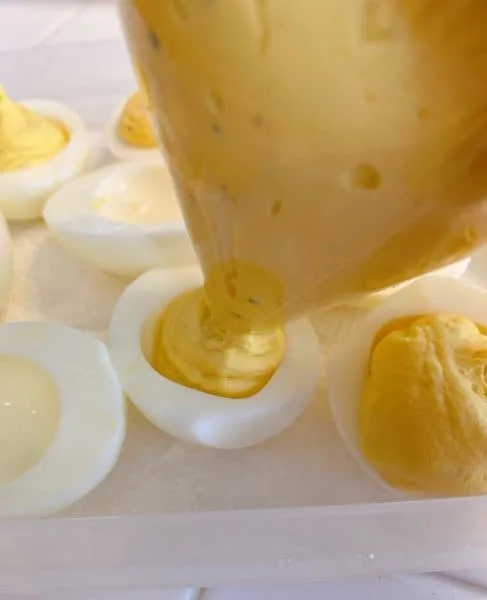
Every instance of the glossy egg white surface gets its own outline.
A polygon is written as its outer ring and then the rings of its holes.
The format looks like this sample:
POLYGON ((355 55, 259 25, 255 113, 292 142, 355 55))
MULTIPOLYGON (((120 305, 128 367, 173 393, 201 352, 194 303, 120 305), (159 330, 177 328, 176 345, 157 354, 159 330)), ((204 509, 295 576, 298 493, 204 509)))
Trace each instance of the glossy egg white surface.
POLYGON ((61 152, 45 163, 29 168, 21 169, 0 174, 0 210, 8 221, 16 222, 36 219, 41 217, 43 207, 47 199, 64 183, 82 171, 88 163, 91 146, 91 140, 81 118, 73 111, 60 103, 44 100, 33 100, 28 102, 23 102, 22 105, 38 113, 59 121, 65 127, 69 134, 69 141, 61 152))
POLYGON ((462 280, 436 276, 427 276, 398 291, 387 298, 358 323, 352 333, 331 350, 327 368, 327 374, 329 401, 335 423, 350 453, 371 476, 384 487, 396 494, 414 496, 392 488, 384 482, 364 458, 360 446, 358 424, 358 409, 363 387, 364 379, 376 335, 381 328, 391 321, 401 317, 426 314, 430 312, 447 311, 461 314, 487 327, 487 292, 481 288, 462 280))
POLYGON ((112 155, 121 160, 132 161, 163 161, 161 151, 157 148, 139 148, 133 145, 127 143, 118 135, 118 124, 124 108, 129 98, 125 98, 117 107, 114 111, 105 129, 104 136, 105 142, 112 155))
POLYGON ((106 347, 91 335, 62 325, 37 322, 6 323, 0 326, 0 382, 2 393, 0 401, 0 517, 41 516, 59 511, 81 499, 102 482, 118 460, 125 434, 125 400, 120 384, 110 362, 106 347))
POLYGON ((320 376, 321 364, 320 348, 314 329, 306 319, 286 324, 286 347, 284 360, 266 386, 254 396, 244 399, 227 399, 188 388, 163 377, 153 369, 145 357, 152 354, 153 339, 151 335, 157 316, 167 303, 180 293, 201 285, 203 281, 199 267, 187 267, 176 270, 154 270, 143 275, 125 291, 115 308, 109 329, 108 344, 111 359, 129 398, 150 421, 165 432, 181 440, 220 449, 232 449, 248 447, 262 442, 276 435, 291 425, 303 412, 312 396, 320 376))
POLYGON ((158 267, 172 267, 194 263, 196 259, 180 210, 171 176, 165 165, 159 162, 126 162, 111 165, 85 175, 69 183, 50 198, 44 209, 44 219, 49 229, 63 247, 84 261, 104 271, 127 277, 135 277, 148 270, 158 267))

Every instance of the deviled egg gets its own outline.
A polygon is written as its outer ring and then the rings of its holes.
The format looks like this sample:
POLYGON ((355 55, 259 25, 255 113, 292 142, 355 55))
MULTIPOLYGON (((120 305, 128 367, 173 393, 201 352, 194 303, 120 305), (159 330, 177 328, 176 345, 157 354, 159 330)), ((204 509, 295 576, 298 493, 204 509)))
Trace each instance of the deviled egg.
POLYGON ((187 233, 170 173, 163 163, 148 162, 126 162, 109 166, 88 174, 69 183, 52 196, 44 208, 44 218, 48 227, 60 243, 79 258, 105 271, 124 276, 134 277, 155 267, 172 267, 194 262, 196 257, 187 233))
POLYGON ((0 86, 0 210, 9 221, 20 221, 40 218, 46 199, 61 185, 84 169, 90 155, 90 140, 81 118, 69 108, 56 102, 44 100, 34 100, 17 104, 11 101, 0 86))
POLYGON ((125 399, 117 377, 111 365, 105 346, 91 335, 62 325, 32 322, 0 324, 0 384, 3 392, 0 408, 0 517, 45 515, 61 510, 85 496, 105 478, 117 461, 125 435, 125 399))
POLYGON ((106 128, 105 137, 107 146, 112 154, 116 157, 123 160, 163 160, 159 149, 152 119, 143 95, 140 91, 136 91, 129 98, 124 100, 116 109, 106 128))
POLYGON ((350 452, 367 471, 390 489, 416 495, 467 495, 487 492, 487 390, 486 386, 487 358, 487 292, 466 282, 453 279, 430 276, 416 282, 392 295, 360 322, 352 334, 332 351, 328 365, 329 400, 336 424, 350 452))
POLYGON ((286 324, 284 357, 277 369, 262 389, 250 397, 231 399, 203 392, 180 384, 163 376, 152 366, 160 349, 159 332, 159 319, 166 306, 177 296, 202 285, 203 281, 199 268, 195 266, 174 270, 153 270, 143 275, 127 288, 115 308, 109 329, 108 346, 113 365, 129 398, 150 421, 168 434, 185 441, 220 449, 242 448, 260 443, 282 431, 294 422, 305 409, 312 396, 320 375, 321 357, 319 344, 314 329, 306 319, 286 324))

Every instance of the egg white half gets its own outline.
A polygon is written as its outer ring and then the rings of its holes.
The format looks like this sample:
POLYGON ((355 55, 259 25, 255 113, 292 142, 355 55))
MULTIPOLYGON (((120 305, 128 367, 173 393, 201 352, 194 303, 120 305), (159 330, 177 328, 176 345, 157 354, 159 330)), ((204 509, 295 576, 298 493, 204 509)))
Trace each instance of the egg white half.
POLYGON ((70 138, 64 149, 46 163, 5 173, 0 173, 0 210, 8 221, 22 221, 36 219, 41 217, 43 207, 48 197, 54 192, 65 182, 83 170, 89 160, 91 145, 91 141, 81 118, 73 111, 60 103, 44 100, 34 100, 27 102, 23 102, 22 105, 44 116, 58 120, 68 131, 70 138))
MULTIPOLYGON (((168 186, 162 186, 160 202, 177 203, 176 193, 172 185, 169 172, 164 164, 151 162, 142 163, 126 162, 111 165, 85 175, 70 182, 51 197, 44 208, 43 215, 49 229, 64 248, 86 262, 102 270, 127 277, 135 277, 148 270, 158 267, 171 267, 194 263, 196 259, 182 216, 177 219, 151 224, 141 224, 115 221, 106 218, 94 210, 93 204, 110 184, 117 185, 134 174, 156 169, 168 186)), ((139 202, 144 203, 144 185, 140 185, 139 202)))
POLYGON ((108 148, 115 157, 121 160, 133 161, 158 160, 163 162, 163 157, 159 148, 139 148, 125 142, 118 134, 118 124, 123 111, 128 99, 126 97, 115 110, 112 115, 105 129, 104 137, 108 148))
POLYGON ((201 285, 203 281, 199 267, 187 267, 179 270, 154 270, 143 275, 126 290, 116 306, 109 328, 108 345, 111 358, 125 390, 132 401, 151 422, 164 431, 181 440, 220 449, 243 448, 260 443, 276 435, 292 424, 305 409, 312 396, 320 375, 321 359, 320 348, 314 329, 306 319, 286 324, 286 349, 283 361, 265 387, 252 397, 238 400, 219 397, 182 386, 162 376, 153 369, 144 356, 142 345, 151 353, 151 338, 143 334, 144 325, 178 294, 201 285))
POLYGON ((36 364, 51 377, 58 391, 60 402, 60 420, 54 440, 37 463, 14 480, 0 486, 0 517, 41 516, 56 512, 76 502, 90 492, 106 477, 117 461, 125 435, 125 402, 122 389, 110 362, 106 347, 91 335, 62 325, 33 323, 9 323, 0 326, 0 354, 24 358, 36 364))
POLYGON ((370 312, 356 327, 351 335, 331 350, 327 367, 329 401, 334 420, 340 434, 350 453, 363 468, 381 485, 396 494, 403 496, 420 496, 420 494, 407 494, 389 486, 375 471, 363 457, 360 444, 358 422, 358 411, 365 378, 375 337, 379 330, 392 320, 406 316, 427 314, 431 312, 446 311, 462 314, 480 324, 487 326, 487 292, 481 288, 461 280, 430 275, 422 278, 385 299, 378 307, 370 312))

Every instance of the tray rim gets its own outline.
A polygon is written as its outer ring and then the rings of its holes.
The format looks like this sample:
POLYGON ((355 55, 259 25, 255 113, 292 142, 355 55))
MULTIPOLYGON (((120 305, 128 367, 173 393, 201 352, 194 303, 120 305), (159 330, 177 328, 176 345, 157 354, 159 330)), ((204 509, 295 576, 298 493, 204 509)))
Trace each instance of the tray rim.
POLYGON ((487 498, 479 496, 470 498, 436 499, 318 507, 181 513, 153 516, 118 516, 13 520, 0 522, 0 579, 3 588, 24 589, 26 584, 36 589, 73 587, 116 588, 159 586, 174 588, 187 587, 218 587, 253 583, 300 582, 369 575, 486 569, 487 563, 487 498))

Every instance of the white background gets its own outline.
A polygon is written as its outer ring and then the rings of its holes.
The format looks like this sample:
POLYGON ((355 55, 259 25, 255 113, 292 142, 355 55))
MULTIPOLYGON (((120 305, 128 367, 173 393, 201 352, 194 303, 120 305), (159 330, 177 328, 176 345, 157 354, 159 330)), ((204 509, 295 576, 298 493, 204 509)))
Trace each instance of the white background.
MULTIPOLYGON (((300 585, 258 588, 187 591, 138 590, 122 591, 81 590, 75 594, 58 592, 54 594, 45 592, 40 596, 54 600, 72 598, 79 600, 192 600, 199 597, 209 600, 317 600, 329 598, 333 600, 356 600, 369 596, 375 600, 412 600, 419 599, 466 600, 485 598, 487 587, 483 588, 482 574, 459 575, 413 575, 300 585)), ((118 39, 122 36, 112 0, 0 0, 0 52, 47 45, 53 46, 69 42, 77 42, 118 39)))

